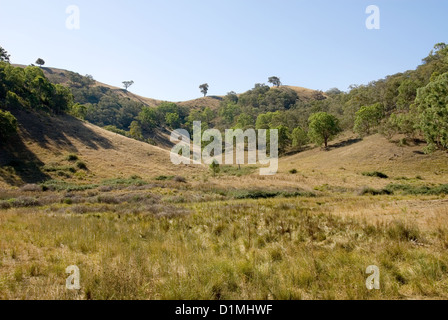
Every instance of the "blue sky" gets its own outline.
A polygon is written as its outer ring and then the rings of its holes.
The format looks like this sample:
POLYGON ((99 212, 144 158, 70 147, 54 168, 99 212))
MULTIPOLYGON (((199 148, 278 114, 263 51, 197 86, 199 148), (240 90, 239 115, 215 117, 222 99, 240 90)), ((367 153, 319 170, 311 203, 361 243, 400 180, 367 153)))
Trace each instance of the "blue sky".
POLYGON ((255 83, 266 83, 269 76, 279 76, 284 84, 324 90, 334 87, 345 90, 352 84, 364 84, 395 73, 415 68, 437 42, 448 42, 448 1, 438 0, 312 0, 131 0, 125 1, 107 0, 70 0, 10 1, 0 0, 0 45, 10 52, 12 63, 31 64, 40 56, 46 61, 46 65, 92 75, 99 81, 120 87, 123 80, 134 80, 135 84, 129 89, 134 93, 163 100, 180 101, 201 97, 199 85, 206 82, 210 85, 209 95, 223 95, 230 91, 243 92, 253 87, 255 83), (364 24, 368 16, 365 12, 368 5, 377 5, 381 11, 381 30, 368 30, 364 24), (80 8, 80 30, 66 29, 66 9, 71 4, 80 8))

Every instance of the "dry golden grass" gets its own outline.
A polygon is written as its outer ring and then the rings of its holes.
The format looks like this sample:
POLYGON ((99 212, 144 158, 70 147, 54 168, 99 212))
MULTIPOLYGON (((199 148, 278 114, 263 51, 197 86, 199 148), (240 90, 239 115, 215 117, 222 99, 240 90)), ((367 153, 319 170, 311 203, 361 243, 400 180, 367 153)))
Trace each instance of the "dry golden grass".
MULTIPOLYGON (((171 163, 169 151, 161 148, 121 136, 93 125, 68 116, 50 117, 33 113, 29 114, 22 112, 16 115, 22 124, 20 131, 20 138, 13 150, 1 155, 2 163, 6 164, 12 159, 23 157, 29 157, 35 162, 40 162, 42 167, 46 165, 55 166, 71 165, 66 160, 67 154, 74 154, 87 165, 88 170, 84 172, 80 171, 77 175, 73 175, 73 180, 85 183, 95 183, 110 178, 128 177, 132 175, 138 175, 143 178, 150 179, 160 175, 184 175, 189 176, 207 171, 203 166, 176 166, 171 163)), ((5 181, 5 172, 0 178, 0 187, 8 187, 8 181, 5 181)), ((24 172, 22 178, 26 180, 32 173, 24 172)), ((17 183, 22 183, 19 176, 17 183)))

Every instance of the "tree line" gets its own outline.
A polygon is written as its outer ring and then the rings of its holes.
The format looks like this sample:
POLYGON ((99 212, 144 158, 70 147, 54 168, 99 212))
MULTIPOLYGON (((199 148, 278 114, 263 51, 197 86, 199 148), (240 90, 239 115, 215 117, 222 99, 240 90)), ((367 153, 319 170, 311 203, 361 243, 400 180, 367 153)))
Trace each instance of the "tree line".
MULTIPOLYGON (((193 121, 202 121, 203 129, 216 128, 223 130, 230 128, 279 130, 281 151, 302 147, 310 142, 327 147, 329 142, 342 131, 351 130, 363 137, 373 134, 380 133, 390 139, 397 134, 402 134, 410 139, 423 138, 428 144, 426 151, 431 152, 438 149, 448 150, 448 48, 446 44, 439 42, 416 69, 392 75, 365 85, 352 85, 347 93, 335 88, 324 93, 319 91, 312 100, 302 100, 294 90, 283 86, 279 77, 271 77, 267 80, 273 87, 261 83, 255 84, 254 88, 240 95, 229 91, 216 110, 206 107, 191 109, 167 102, 161 103, 158 107, 152 108, 119 95, 110 89, 93 85, 94 81, 92 77, 69 72, 69 89, 59 84, 52 84, 44 76, 41 69, 36 67, 14 68, 9 63, 9 54, 0 46, 0 102, 3 108, 25 107, 57 113, 67 112, 113 131, 144 141, 158 128, 184 128, 191 132, 193 121)), ((199 86, 204 96, 208 94, 209 84, 199 86)))

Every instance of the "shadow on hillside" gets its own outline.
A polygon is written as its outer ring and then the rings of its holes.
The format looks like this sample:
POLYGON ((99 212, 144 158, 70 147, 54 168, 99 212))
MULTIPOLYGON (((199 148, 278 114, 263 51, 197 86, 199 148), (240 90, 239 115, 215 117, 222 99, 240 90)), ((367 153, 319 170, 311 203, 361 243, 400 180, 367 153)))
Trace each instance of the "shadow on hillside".
POLYGON ((358 138, 353 138, 355 139, 351 139, 343 141, 340 142, 332 145, 329 145, 327 150, 337 149, 340 148, 352 145, 362 141, 362 139, 358 138))
POLYGON ((58 150, 70 152, 77 152, 77 149, 69 139, 76 140, 87 147, 91 149, 97 150, 101 148, 112 150, 113 146, 109 139, 103 137, 88 127, 81 121, 73 117, 67 115, 52 117, 32 112, 19 111, 12 112, 19 122, 21 131, 25 139, 31 141, 36 142, 41 148, 57 148, 58 150))
POLYGON ((0 168, 1 166, 0 176, 8 185, 18 186, 22 184, 22 182, 28 184, 41 182, 49 179, 50 177, 41 170, 44 164, 30 151, 19 136, 14 136, 7 145, 0 145, 0 168), (20 178, 18 181, 17 176, 20 178))
POLYGON ((218 96, 208 96, 209 98, 214 99, 219 101, 223 101, 223 98, 218 96))
POLYGON ((309 145, 298 148, 294 148, 293 150, 289 150, 281 154, 281 156, 290 156, 304 152, 312 149, 313 148, 309 145))

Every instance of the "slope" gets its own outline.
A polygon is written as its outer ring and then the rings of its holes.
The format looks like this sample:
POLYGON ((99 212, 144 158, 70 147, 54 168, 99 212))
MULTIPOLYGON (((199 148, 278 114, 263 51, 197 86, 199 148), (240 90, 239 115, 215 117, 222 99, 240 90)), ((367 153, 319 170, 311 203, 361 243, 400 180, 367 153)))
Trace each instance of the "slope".
POLYGON ((21 111, 12 112, 20 124, 18 136, 13 139, 8 145, 0 147, 0 186, 13 185, 22 185, 26 183, 36 183, 50 179, 57 179, 59 173, 65 181, 71 179, 83 183, 92 183, 111 178, 127 178, 133 175, 137 175, 145 179, 152 179, 160 175, 177 175, 188 176, 206 170, 201 167, 176 166, 171 163, 169 151, 110 132, 91 124, 66 115, 54 117, 33 112, 21 111), (74 154, 87 165, 88 170, 80 170, 76 173, 70 171, 74 164, 67 161, 68 154, 74 154), (63 170, 67 171, 67 176, 63 175, 63 170))

